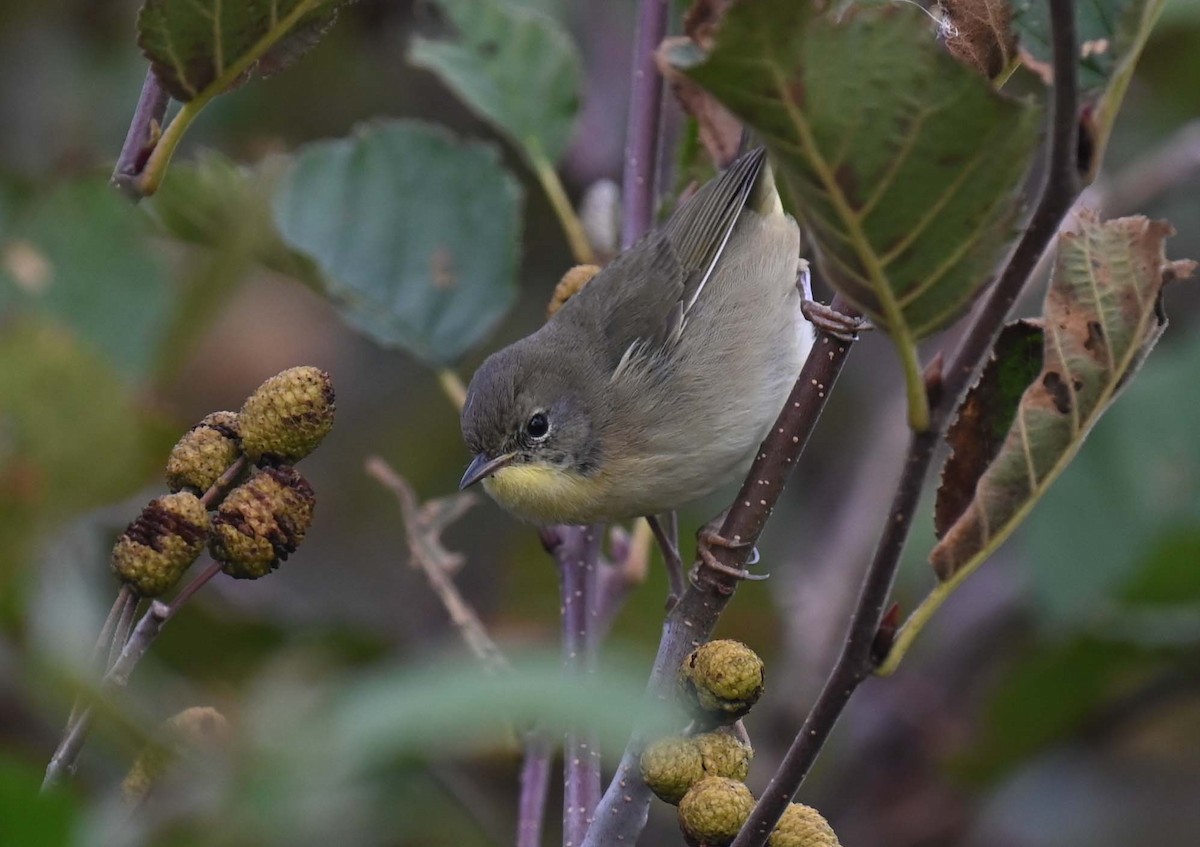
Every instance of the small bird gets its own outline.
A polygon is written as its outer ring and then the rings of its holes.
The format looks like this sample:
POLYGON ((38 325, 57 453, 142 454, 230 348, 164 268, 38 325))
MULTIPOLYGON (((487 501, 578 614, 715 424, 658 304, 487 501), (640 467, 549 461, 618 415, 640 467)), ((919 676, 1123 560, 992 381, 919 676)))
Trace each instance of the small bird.
POLYGON ((802 316, 797 277, 802 267, 799 226, 782 208, 763 149, 748 152, 679 206, 667 223, 618 256, 535 332, 486 358, 470 382, 461 418, 463 438, 474 455, 459 488, 480 482, 499 504, 518 517, 539 525, 605 522, 669 512, 744 474, 784 402, 813 343, 812 329, 802 316))

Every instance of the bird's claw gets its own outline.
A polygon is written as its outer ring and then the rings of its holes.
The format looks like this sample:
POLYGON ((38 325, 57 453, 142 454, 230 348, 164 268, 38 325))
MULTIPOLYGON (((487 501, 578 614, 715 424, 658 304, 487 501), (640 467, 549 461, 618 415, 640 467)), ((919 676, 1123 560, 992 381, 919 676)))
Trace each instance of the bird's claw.
POLYGON ((736 549, 751 547, 751 554, 746 564, 756 564, 759 560, 758 550, 748 542, 737 541, 726 538, 713 529, 706 527, 699 532, 697 538, 697 551, 702 563, 710 569, 727 575, 738 580, 762 581, 768 578, 770 574, 754 574, 743 568, 731 567, 718 560, 711 550, 713 546, 729 549, 736 549))
POLYGON ((850 316, 818 301, 805 297, 801 302, 801 312, 808 321, 821 331, 841 340, 851 342, 856 341, 859 333, 873 328, 870 321, 860 316, 850 316))

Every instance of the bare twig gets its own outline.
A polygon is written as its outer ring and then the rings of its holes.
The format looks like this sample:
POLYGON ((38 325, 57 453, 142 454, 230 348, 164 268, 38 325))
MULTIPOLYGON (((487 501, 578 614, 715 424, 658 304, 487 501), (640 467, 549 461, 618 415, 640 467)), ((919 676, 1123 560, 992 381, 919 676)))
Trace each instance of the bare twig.
MULTIPOLYGON (((108 644, 107 672, 100 683, 102 688, 114 679, 113 672, 123 660, 128 666, 125 676, 118 684, 123 686, 130 670, 135 666, 167 620, 205 584, 221 571, 221 565, 214 561, 178 593, 169 606, 156 601, 130 634, 140 598, 127 586, 122 586, 112 612, 105 624, 105 631, 111 629, 112 636, 108 644), (166 616, 154 626, 146 622, 154 616, 156 606, 168 610, 166 616), (141 652, 129 653, 130 644, 138 635, 146 641, 141 652)), ((78 699, 68 719, 63 738, 49 762, 42 787, 44 791, 74 771, 75 763, 90 730, 93 711, 91 707, 81 709, 78 699)), ((247 466, 249 460, 241 454, 204 493, 200 499, 207 509, 220 501, 247 466)), ((103 651, 104 630, 97 644, 97 651, 103 651)))
POLYGON ((992 347, 1008 313, 1081 189, 1075 153, 1079 121, 1073 0, 1050 0, 1055 74, 1054 102, 1047 170, 1036 207, 1025 230, 998 279, 939 380, 939 399, 932 405, 931 428, 913 434, 885 527, 866 575, 842 651, 819 696, 733 847, 761 847, 804 779, 854 691, 886 657, 891 640, 878 637, 896 571, 939 437, 976 371, 992 347))
POLYGON ((440 543, 440 533, 476 502, 474 495, 463 493, 421 504, 411 486, 380 457, 371 455, 365 462, 365 471, 395 495, 400 505, 410 556, 410 564, 422 572, 470 650, 490 672, 510 669, 509 662, 487 631, 474 609, 459 591, 451 575, 461 566, 461 556, 449 552, 440 543))
POLYGON ((661 119, 663 84, 655 62, 655 52, 666 34, 669 16, 669 0, 640 0, 632 72, 632 82, 626 141, 623 182, 622 249, 628 248, 650 228, 655 209, 658 142, 661 119))
POLYGON ((128 198, 136 202, 143 196, 137 186, 138 180, 161 134, 161 127, 169 102, 170 97, 160 84, 152 69, 148 68, 139 99, 111 179, 112 184, 119 188, 128 198))
POLYGON ((607 562, 602 558, 600 563, 599 584, 595 597, 595 619, 593 635, 597 642, 603 641, 629 593, 645 581, 648 572, 652 534, 649 523, 643 520, 637 523, 632 536, 616 525, 610 531, 610 553, 611 561, 607 562))
MULTIPOLYGON (((735 548, 714 548, 713 553, 722 564, 735 570, 743 567, 811 434, 845 362, 851 343, 818 331, 816 342, 781 412, 763 444, 723 524, 720 534, 745 545, 735 548)), ((686 654, 708 639, 738 583, 736 578, 697 562, 688 589, 667 617, 648 687, 648 697, 667 702, 673 697, 676 674, 686 654)), ((645 824, 651 795, 639 774, 639 757, 647 738, 640 730, 628 744, 616 773, 597 810, 596 819, 584 843, 585 847, 606 847, 634 843, 645 824)), ((850 306, 838 297, 831 306, 845 313, 854 314, 850 306)))

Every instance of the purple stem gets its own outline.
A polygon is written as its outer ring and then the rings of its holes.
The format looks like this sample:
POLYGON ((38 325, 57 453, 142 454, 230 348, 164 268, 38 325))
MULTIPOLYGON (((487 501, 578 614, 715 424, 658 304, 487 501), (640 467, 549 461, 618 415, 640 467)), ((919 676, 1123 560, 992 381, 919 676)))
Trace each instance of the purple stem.
MULTIPOLYGON (((563 628, 563 663, 568 678, 582 676, 594 671, 597 642, 594 632, 595 604, 592 599, 598 591, 599 557, 603 526, 559 527, 548 530, 544 537, 558 564, 560 575, 563 628)), ((564 847, 580 847, 601 796, 600 757, 593 734, 585 730, 572 730, 566 734, 564 749, 564 847)))
POLYGON ((554 747, 549 737, 534 729, 526 738, 523 763, 519 778, 520 782, 516 847, 541 847, 542 832, 548 796, 550 776, 554 747))
POLYGON ((628 248, 650 228, 655 208, 657 162, 664 86, 654 60, 655 51, 666 35, 669 15, 669 0, 640 0, 632 72, 632 80, 626 142, 623 184, 622 249, 628 248))
POLYGON ((135 202, 141 199, 141 193, 137 188, 137 179, 141 174, 154 147, 171 97, 160 84, 152 68, 148 68, 139 99, 111 179, 112 183, 135 202))

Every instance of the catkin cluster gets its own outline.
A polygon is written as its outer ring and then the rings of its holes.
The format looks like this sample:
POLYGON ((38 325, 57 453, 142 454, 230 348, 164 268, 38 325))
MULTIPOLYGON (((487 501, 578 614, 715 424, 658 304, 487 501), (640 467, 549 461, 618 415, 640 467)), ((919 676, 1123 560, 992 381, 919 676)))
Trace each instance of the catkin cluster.
MULTIPOLYGON (((677 676, 681 697, 694 718, 692 726, 711 727, 710 731, 684 736, 666 736, 647 746, 641 757, 641 773, 648 786, 663 801, 678 806, 678 819, 686 841, 694 847, 722 847, 731 843, 747 820, 756 802, 745 781, 754 750, 728 727, 748 713, 764 691, 764 663, 752 649, 734 640, 718 640, 701 645, 684 660, 677 676)), ((793 803, 787 808, 767 842, 770 847, 839 847, 838 838, 818 811, 808 806, 793 803)))
POLYGON ((271 377, 250 395, 239 412, 218 411, 205 417, 181 437, 166 460, 165 478, 171 493, 152 500, 118 538, 109 561, 114 574, 140 597, 157 597, 172 589, 206 545, 225 573, 236 578, 258 578, 271 572, 298 547, 311 523, 315 501, 313 489, 292 465, 315 449, 332 428, 335 409, 334 389, 328 374, 314 367, 295 367, 271 377))

